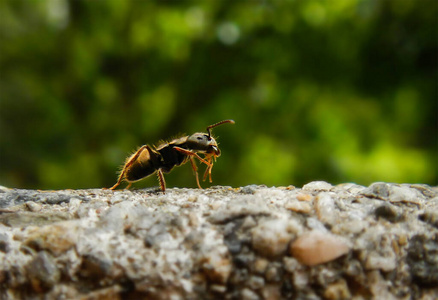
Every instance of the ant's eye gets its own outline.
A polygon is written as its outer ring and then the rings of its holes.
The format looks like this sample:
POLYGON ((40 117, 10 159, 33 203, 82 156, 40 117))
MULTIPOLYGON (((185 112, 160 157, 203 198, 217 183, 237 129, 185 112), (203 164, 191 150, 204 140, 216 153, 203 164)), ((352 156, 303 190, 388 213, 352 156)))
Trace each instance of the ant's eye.
POLYGON ((202 139, 202 137, 197 137, 197 140, 201 141, 202 139))

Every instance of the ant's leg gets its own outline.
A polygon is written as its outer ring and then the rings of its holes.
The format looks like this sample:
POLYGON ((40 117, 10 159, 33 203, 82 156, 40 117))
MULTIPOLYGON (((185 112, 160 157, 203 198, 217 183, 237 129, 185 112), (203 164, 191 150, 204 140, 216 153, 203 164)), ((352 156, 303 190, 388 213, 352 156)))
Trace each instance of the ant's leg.
POLYGON ((199 189, 202 189, 201 185, 200 187, 198 172, 197 171, 197 167, 195 162, 193 158, 194 157, 190 157, 190 161, 194 172, 195 174, 197 185, 199 189))
POLYGON ((161 169, 158 169, 157 173, 159 182, 160 184, 161 189, 163 193, 164 195, 165 193, 166 185, 164 177, 162 172, 161 169))
POLYGON ((205 181, 207 177, 207 173, 209 176, 209 182, 212 183, 211 171, 213 166, 213 162, 211 158, 210 158, 207 160, 211 163, 210 164, 206 169, 203 177, 203 181, 205 181))
POLYGON ((210 167, 209 170, 209 182, 212 183, 212 177, 211 173, 212 167, 210 167))
POLYGON ((115 190, 117 186, 119 186, 121 182, 123 179, 124 173, 125 173, 123 170, 122 172, 119 176, 117 183, 110 188, 110 190, 115 190))
POLYGON ((202 158, 196 153, 192 151, 188 150, 175 146, 174 149, 191 157, 191 156, 195 156, 197 158, 203 163, 209 166, 211 164, 202 158))
MULTIPOLYGON (((119 186, 123 179, 127 170, 135 161, 144 149, 146 149, 150 152, 152 151, 148 145, 144 145, 133 155, 129 158, 129 159, 125 164, 119 176, 117 183, 109 189, 113 190, 118 186, 119 186)), ((131 183, 129 183, 129 185, 125 188, 128 189, 131 185, 131 183)))
POLYGON ((120 174, 118 179, 117 183, 110 188, 110 190, 115 190, 116 187, 120 185, 120 184, 123 179, 125 171, 125 167, 120 174))

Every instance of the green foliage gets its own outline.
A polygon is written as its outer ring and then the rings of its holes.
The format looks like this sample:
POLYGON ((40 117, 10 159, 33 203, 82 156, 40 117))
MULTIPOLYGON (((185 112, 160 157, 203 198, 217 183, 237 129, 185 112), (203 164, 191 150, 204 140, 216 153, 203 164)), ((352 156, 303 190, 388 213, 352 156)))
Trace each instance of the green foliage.
MULTIPOLYGON (((238 186, 256 183, 271 185, 300 185, 312 180, 324 180, 335 183, 348 181, 366 185, 373 181, 420 182, 437 185, 437 25, 438 5, 435 0, 327 1, 159 1, 1 0, 0 5, 0 185, 41 189, 107 187, 115 183, 117 170, 127 154, 138 146, 181 134, 205 130, 206 126, 223 119, 234 119, 237 123, 216 128, 222 153, 213 170, 213 184, 238 186)), ((184 166, 166 177, 169 186, 197 186, 189 166, 184 166)), ((140 187, 158 185, 154 177, 136 185, 140 187)))

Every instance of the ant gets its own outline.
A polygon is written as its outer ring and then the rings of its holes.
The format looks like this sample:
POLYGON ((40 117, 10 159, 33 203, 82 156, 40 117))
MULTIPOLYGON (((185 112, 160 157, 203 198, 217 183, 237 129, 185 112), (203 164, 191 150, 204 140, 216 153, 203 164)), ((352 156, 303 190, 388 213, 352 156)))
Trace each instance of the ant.
POLYGON ((207 133, 195 133, 191 135, 178 138, 166 143, 163 143, 157 147, 151 147, 148 145, 143 145, 133 154, 127 158, 118 179, 117 183, 109 189, 114 190, 124 180, 128 183, 127 190, 133 182, 138 181, 157 172, 158 178, 162 192, 165 193, 166 185, 163 173, 168 173, 175 167, 183 164, 190 160, 193 170, 195 174, 198 187, 202 189, 199 182, 196 164, 194 158, 207 165, 203 178, 204 182, 208 174, 210 183, 212 182, 211 176, 211 172, 213 165, 213 160, 220 156, 221 152, 216 141, 211 135, 211 129, 220 125, 227 123, 234 124, 234 120, 224 120, 207 127, 207 133), (205 158, 202 158, 197 154, 203 154, 205 158))

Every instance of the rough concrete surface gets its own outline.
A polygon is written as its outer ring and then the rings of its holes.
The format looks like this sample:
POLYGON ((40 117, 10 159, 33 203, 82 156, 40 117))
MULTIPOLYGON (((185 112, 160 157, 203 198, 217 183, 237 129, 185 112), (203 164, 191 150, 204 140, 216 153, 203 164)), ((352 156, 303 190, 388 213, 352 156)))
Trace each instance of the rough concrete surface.
POLYGON ((312 182, 300 188, 288 187, 245 186, 240 188, 216 187, 205 189, 168 189, 164 194, 155 189, 111 191, 98 189, 80 190, 44 191, 0 188, 0 299, 438 299, 438 189, 427 185, 376 183, 366 187, 348 183, 335 186, 325 182, 312 182))

